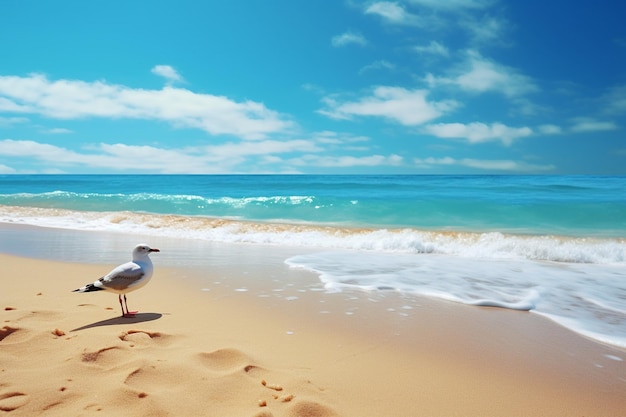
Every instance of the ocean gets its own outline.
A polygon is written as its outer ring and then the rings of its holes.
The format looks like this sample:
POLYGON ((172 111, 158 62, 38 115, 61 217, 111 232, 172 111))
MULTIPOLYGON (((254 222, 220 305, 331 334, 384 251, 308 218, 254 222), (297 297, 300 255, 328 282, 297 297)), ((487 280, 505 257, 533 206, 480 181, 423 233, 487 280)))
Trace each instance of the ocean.
MULTIPOLYGON (((433 176, 233 175, 0 175, 0 224, 30 226, 172 238, 239 248, 280 247, 290 249, 281 261, 292 267, 315 272, 327 291, 399 292, 408 296, 420 295, 473 305, 525 310, 544 316, 580 334, 610 344, 626 348, 626 177, 588 176, 433 176)), ((11 252, 15 247, 14 236, 5 232, 0 251, 11 252)), ((188 262, 209 263, 213 260, 199 257, 188 262)))

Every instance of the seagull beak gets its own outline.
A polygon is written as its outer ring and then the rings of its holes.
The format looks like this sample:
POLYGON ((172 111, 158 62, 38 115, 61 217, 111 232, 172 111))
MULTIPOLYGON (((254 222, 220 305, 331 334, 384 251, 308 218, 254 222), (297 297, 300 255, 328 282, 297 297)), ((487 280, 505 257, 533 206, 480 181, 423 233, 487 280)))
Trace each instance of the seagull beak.
POLYGON ((160 252, 160 250, 155 248, 151 248, 150 250, 149 248, 149 252, 160 252))

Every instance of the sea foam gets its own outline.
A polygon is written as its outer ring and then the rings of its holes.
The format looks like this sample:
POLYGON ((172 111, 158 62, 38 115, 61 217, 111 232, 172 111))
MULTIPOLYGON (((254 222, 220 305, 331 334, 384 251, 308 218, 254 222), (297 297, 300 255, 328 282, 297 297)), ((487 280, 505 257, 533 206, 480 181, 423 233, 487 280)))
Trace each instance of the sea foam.
POLYGON ((100 212, 28 207, 0 206, 0 222, 17 223, 80 230, 90 230, 127 233, 131 232, 168 237, 206 240, 216 242, 295 246, 319 249, 344 249, 377 252, 413 254, 443 254, 472 259, 526 259, 567 263, 626 264, 626 240, 617 238, 583 238, 556 236, 516 235, 493 232, 482 233, 420 230, 407 228, 389 229, 353 228, 305 223, 269 222, 263 223, 224 218, 211 218, 196 216, 166 215, 130 212, 100 212))
POLYGON ((626 310, 624 306, 626 291, 623 284, 626 279, 626 272, 623 264, 593 264, 548 262, 525 259, 505 259, 467 258, 443 254, 362 253, 356 251, 333 251, 293 256, 286 261, 291 267, 304 269, 317 273, 327 289, 331 291, 350 289, 366 291, 395 291, 406 294, 422 295, 466 304, 529 311, 543 315, 572 330, 588 337, 618 346, 626 347, 626 310))

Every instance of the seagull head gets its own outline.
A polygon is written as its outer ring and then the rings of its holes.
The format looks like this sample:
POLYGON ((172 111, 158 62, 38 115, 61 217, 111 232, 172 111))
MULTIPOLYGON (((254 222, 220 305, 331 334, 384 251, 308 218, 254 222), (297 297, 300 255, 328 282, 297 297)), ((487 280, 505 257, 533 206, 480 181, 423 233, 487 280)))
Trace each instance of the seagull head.
POLYGON ((155 248, 152 248, 146 244, 139 244, 134 248, 133 253, 133 259, 136 259, 141 258, 147 256, 152 252, 160 252, 160 250, 155 248))

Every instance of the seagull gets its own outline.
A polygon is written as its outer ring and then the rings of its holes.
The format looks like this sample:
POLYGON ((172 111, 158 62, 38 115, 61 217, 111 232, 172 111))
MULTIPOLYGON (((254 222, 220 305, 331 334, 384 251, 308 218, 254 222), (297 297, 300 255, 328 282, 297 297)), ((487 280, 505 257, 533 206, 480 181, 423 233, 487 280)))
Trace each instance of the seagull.
POLYGON ((152 248, 145 244, 139 244, 134 249, 132 253, 132 261, 122 264, 115 268, 106 275, 93 282, 75 290, 72 292, 88 292, 104 290, 117 293, 122 312, 122 317, 130 318, 134 317, 138 312, 128 310, 126 298, 126 293, 136 290, 146 285, 153 275, 153 265, 148 255, 153 252, 160 252, 160 249, 152 248))

